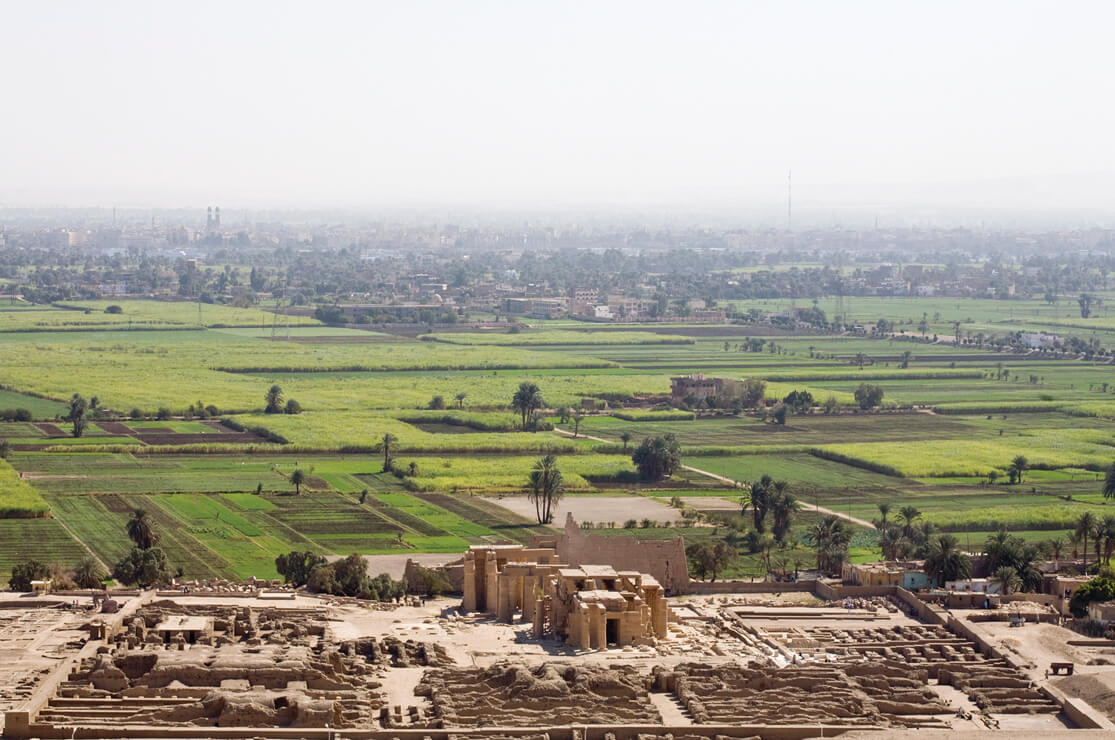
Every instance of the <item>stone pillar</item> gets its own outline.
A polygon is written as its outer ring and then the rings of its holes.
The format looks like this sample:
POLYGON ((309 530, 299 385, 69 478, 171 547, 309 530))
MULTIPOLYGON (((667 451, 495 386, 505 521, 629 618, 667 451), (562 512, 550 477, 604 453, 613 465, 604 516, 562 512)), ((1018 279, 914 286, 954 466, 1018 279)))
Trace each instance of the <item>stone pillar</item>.
POLYGON ((463 566, 463 580, 462 587, 463 591, 462 610, 467 613, 475 612, 478 608, 477 597, 476 570, 475 551, 468 551, 465 556, 463 566))
POLYGON ((486 551, 485 568, 484 572, 485 582, 485 590, 483 602, 479 608, 489 614, 495 614, 498 609, 500 590, 498 562, 495 553, 491 551, 486 551))
POLYGON ((607 632, 606 628, 607 620, 605 607, 601 604, 588 604, 589 614, 588 626, 591 633, 589 641, 591 649, 604 649, 607 645, 607 632))

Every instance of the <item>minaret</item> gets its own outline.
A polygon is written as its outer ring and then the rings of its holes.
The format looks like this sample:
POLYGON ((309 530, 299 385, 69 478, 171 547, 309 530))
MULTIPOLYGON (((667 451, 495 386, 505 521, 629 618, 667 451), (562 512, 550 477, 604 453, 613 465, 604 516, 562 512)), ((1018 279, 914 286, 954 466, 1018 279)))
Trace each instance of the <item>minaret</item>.
POLYGON ((221 225, 220 222, 220 208, 219 206, 215 208, 214 227, 216 230, 220 230, 221 225))
POLYGON ((211 206, 207 208, 207 217, 206 230, 207 232, 212 230, 213 222, 213 217, 212 208, 211 206))

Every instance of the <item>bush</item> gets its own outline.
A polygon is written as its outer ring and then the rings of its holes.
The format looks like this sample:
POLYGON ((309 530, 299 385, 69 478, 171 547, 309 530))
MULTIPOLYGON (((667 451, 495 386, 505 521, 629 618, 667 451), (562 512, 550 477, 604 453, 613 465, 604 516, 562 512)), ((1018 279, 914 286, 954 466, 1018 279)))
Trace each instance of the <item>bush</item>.
POLYGON ((629 519, 624 522, 623 527, 625 529, 633 529, 637 527, 637 521, 634 519, 629 519))
POLYGON ((129 414, 130 418, 134 420, 139 420, 143 418, 144 414, 142 410, 137 407, 131 409, 129 414))
POLYGON ((29 410, 22 408, 17 408, 13 409, 6 409, 0 410, 0 421, 15 422, 28 422, 32 420, 32 415, 29 410))
POLYGON ((34 560, 29 560, 13 566, 8 588, 13 591, 26 592, 31 591, 31 581, 40 580, 47 578, 51 572, 48 565, 42 562, 34 560))
POLYGON ((1101 602, 1115 600, 1115 580, 1107 576, 1099 576, 1080 586, 1074 593, 1070 600, 1070 610, 1074 617, 1081 618, 1086 615, 1089 604, 1097 601, 1101 602))
POLYGON ((160 407, 157 412, 156 417, 157 420, 162 421, 170 420, 172 416, 171 412, 168 408, 164 407, 160 407))
POLYGON ((445 398, 441 395, 434 395, 428 403, 428 408, 431 410, 444 410, 446 406, 445 398))
POLYGON ((115 566, 112 575, 118 581, 127 585, 136 585, 144 588, 159 583, 168 583, 172 580, 165 553, 161 548, 155 547, 145 549, 137 547, 133 547, 130 553, 119 561, 115 566))
POLYGON ((302 412, 302 408, 298 402, 293 399, 288 399, 284 408, 284 413, 289 414, 299 414, 302 412))
POLYGON ((122 314, 123 310, 121 306, 113 304, 106 307, 104 311, 107 314, 122 314))
POLYGON ((0 459, 6 459, 9 457, 11 450, 11 446, 7 439, 0 439, 0 459))

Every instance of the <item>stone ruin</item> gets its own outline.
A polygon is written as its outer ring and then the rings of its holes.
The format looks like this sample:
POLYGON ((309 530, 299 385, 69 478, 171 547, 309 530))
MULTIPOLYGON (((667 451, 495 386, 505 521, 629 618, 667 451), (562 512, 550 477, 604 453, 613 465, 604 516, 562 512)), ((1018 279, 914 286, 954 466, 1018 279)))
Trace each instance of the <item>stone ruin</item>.
POLYGON ((428 671, 414 692, 431 700, 439 727, 471 727, 490 726, 523 727, 573 724, 662 724, 661 715, 650 700, 647 677, 632 667, 545 663, 531 667, 501 662, 486 669, 458 668, 428 671))
POLYGON ((380 678, 386 668, 453 664, 442 647, 388 637, 333 641, 324 610, 178 605, 163 601, 140 609, 108 643, 75 666, 56 694, 39 713, 38 722, 59 725, 184 725, 200 727, 307 727, 376 728, 382 704, 380 678))
POLYGON ((890 727, 946 727, 931 715, 950 713, 928 686, 926 672, 891 663, 848 665, 805 665, 780 668, 752 663, 746 667, 735 664, 682 664, 672 669, 655 668, 653 675, 656 689, 673 693, 697 724, 777 725, 825 722, 829 724, 867 724, 890 727))

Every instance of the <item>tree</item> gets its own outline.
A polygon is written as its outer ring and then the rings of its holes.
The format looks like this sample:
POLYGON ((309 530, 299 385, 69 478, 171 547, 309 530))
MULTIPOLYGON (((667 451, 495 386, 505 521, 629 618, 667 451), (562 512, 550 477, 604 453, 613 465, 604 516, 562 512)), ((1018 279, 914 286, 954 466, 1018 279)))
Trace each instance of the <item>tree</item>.
POLYGON ((293 551, 289 553, 277 556, 275 560, 276 571, 284 577, 284 582, 297 587, 306 585, 314 569, 327 563, 326 558, 316 553, 309 551, 293 551))
POLYGON ((76 438, 81 438, 87 425, 87 420, 88 402, 76 392, 72 397, 69 406, 69 410, 66 419, 72 423, 72 436, 76 438))
POLYGON ((1055 537, 1048 541, 1049 551, 1053 557, 1055 570, 1059 570, 1059 560, 1060 560, 1065 548, 1065 540, 1060 537, 1055 537))
POLYGON ((444 410, 446 406, 445 398, 441 395, 434 395, 428 404, 428 408, 432 410, 444 410))
POLYGON ((798 508, 798 503, 795 497, 787 491, 788 485, 786 481, 775 481, 775 493, 770 505, 770 512, 773 518, 772 527, 772 533, 778 542, 783 542, 791 528, 793 517, 798 508))
POLYGON ((104 311, 107 314, 122 314, 124 309, 119 305, 114 304, 106 307, 104 311))
POLYGON ((673 432, 664 435, 645 439, 635 450, 632 456, 632 460, 642 480, 651 482, 660 481, 672 475, 680 465, 681 457, 681 446, 673 432))
POLYGON ((512 408, 521 415, 523 431, 527 429, 527 420, 536 411, 544 408, 545 402, 538 386, 531 382, 523 381, 519 386, 512 398, 512 408))
POLYGON ((888 530, 888 516, 893 506, 888 502, 882 502, 877 505, 879 511, 881 515, 881 523, 880 530, 883 534, 888 530))
POLYGON ((968 577, 971 572, 971 564, 969 556, 959 550, 957 538, 951 534, 939 534, 930 539, 925 565, 926 572, 937 585, 942 585, 947 581, 952 581, 968 577))
POLYGON ((833 515, 827 515, 810 529, 809 535, 813 540, 816 553, 818 570, 832 572, 841 567, 848 554, 848 545, 852 536, 852 532, 846 523, 841 519, 833 515))
POLYGON ((578 408, 573 414, 572 418, 574 425, 574 439, 579 435, 579 428, 585 417, 585 415, 582 409, 578 408))
POLYGON ((153 547, 147 548, 135 547, 115 565, 112 575, 116 580, 128 585, 137 585, 144 588, 157 583, 165 583, 171 581, 171 576, 165 554, 161 548, 153 547))
POLYGON ((1115 498, 1115 462, 1113 462, 1106 472, 1104 485, 1102 491, 1104 498, 1115 498))
POLYGON ((1086 572, 1087 567, 1088 539, 1092 532, 1098 524, 1098 519, 1093 512, 1087 511, 1081 514, 1077 520, 1074 532, 1083 542, 1083 570, 1086 572))
POLYGON ((1008 595, 1016 591, 1021 587, 1022 583, 1015 569, 1009 566, 1000 566, 993 574, 990 580, 999 585, 1001 595, 1008 595))
POLYGON ((778 404, 774 409, 771 416, 777 425, 785 425, 788 412, 788 407, 784 404, 778 404))
POLYGON ((150 549, 159 541, 145 510, 136 509, 126 525, 126 532, 137 548, 144 549, 150 549))
POLYGON ((547 524, 553 521, 553 506, 562 496, 564 492, 564 483, 562 474, 557 466, 557 458, 553 455, 546 455, 536 462, 530 474, 527 488, 528 498, 535 506, 536 514, 539 524, 547 524))
POLYGON ((296 495, 300 495, 300 488, 306 481, 306 474, 302 469, 298 468, 291 473, 290 480, 291 484, 295 485, 296 489, 296 495))
POLYGON ((1083 584, 1077 588, 1070 599, 1069 608, 1074 617, 1081 618, 1087 615, 1088 604, 1097 601, 1101 602, 1115 600, 1115 578, 1108 576, 1100 576, 1083 584))
POLYGON ((1078 299, 1078 304, 1080 308, 1080 313, 1081 317, 1086 319, 1090 317, 1092 312, 1093 306, 1099 301, 1096 297, 1088 293, 1081 293, 1078 299))
POLYGON ((1022 483, 1024 473, 1029 467, 1028 461, 1026 457, 1022 455, 1014 457, 1008 469, 1008 472, 1012 483, 1022 483))
POLYGON ((302 408, 298 402, 294 399, 288 399, 284 407, 284 413, 294 415, 300 414, 302 412, 302 408))
POLYGON ((747 378, 740 385, 739 398, 745 408, 753 408, 758 406, 762 401, 764 397, 766 388, 766 381, 761 379, 753 378, 747 378))
POLYGON ((87 555, 78 561, 74 569, 74 580, 76 585, 81 588, 88 589, 100 588, 107 577, 107 574, 96 559, 92 555, 87 555))
POLYGON ((783 400, 783 404, 788 407, 795 413, 800 414, 809 410, 814 404, 814 399, 811 393, 807 390, 793 390, 783 400))
POLYGON ((830 415, 836 413, 839 409, 839 402, 835 396, 835 395, 830 394, 823 404, 823 410, 826 415, 830 415))
POLYGON ((280 386, 274 383, 267 392, 265 396, 266 407, 265 408, 265 413, 272 414, 278 414, 283 413, 284 395, 280 386))
POLYGON ((572 414, 572 409, 567 406, 561 406, 557 411, 559 419, 559 423, 563 424, 568 422, 572 414))
POLYGON ((459 409, 463 409, 463 404, 468 395, 466 392, 460 392, 455 395, 455 400, 457 401, 459 409))
POLYGON ((386 472, 391 470, 391 447, 397 440, 397 436, 389 432, 384 434, 382 441, 384 456, 383 471, 386 472))
POLYGON ((50 567, 45 563, 35 560, 30 560, 16 564, 12 569, 9 581, 9 590, 28 593, 32 589, 31 582, 35 580, 42 580, 48 577, 50 573, 50 567))
MULTIPOLYGON (((621 440, 623 444, 623 452, 627 451, 629 443, 634 436, 629 432, 625 431, 619 435, 621 440)), ((1115 470, 1115 464, 1111 467, 1115 470)))
POLYGON ((0 439, 0 459, 6 459, 9 457, 11 450, 11 445, 7 439, 0 439))
POLYGON ((765 530, 765 518, 770 508, 774 491, 774 482, 771 476, 764 474, 759 480, 751 483, 749 492, 741 499, 742 507, 741 514, 746 513, 748 508, 752 508, 753 526, 757 533, 762 534, 765 530))
POLYGON ((686 547, 686 556, 690 566, 700 579, 711 577, 711 581, 715 581, 719 573, 736 562, 738 555, 736 549, 724 541, 720 541, 714 547, 704 543, 694 543, 686 547))
POLYGON ((854 392, 854 396, 861 409, 867 410, 878 406, 882 400, 884 393, 883 389, 877 385, 861 383, 854 392))
POLYGON ((921 512, 915 507, 911 505, 907 505, 900 508, 898 515, 904 523, 902 529, 903 536, 912 540, 914 537, 914 522, 921 517, 921 512))

